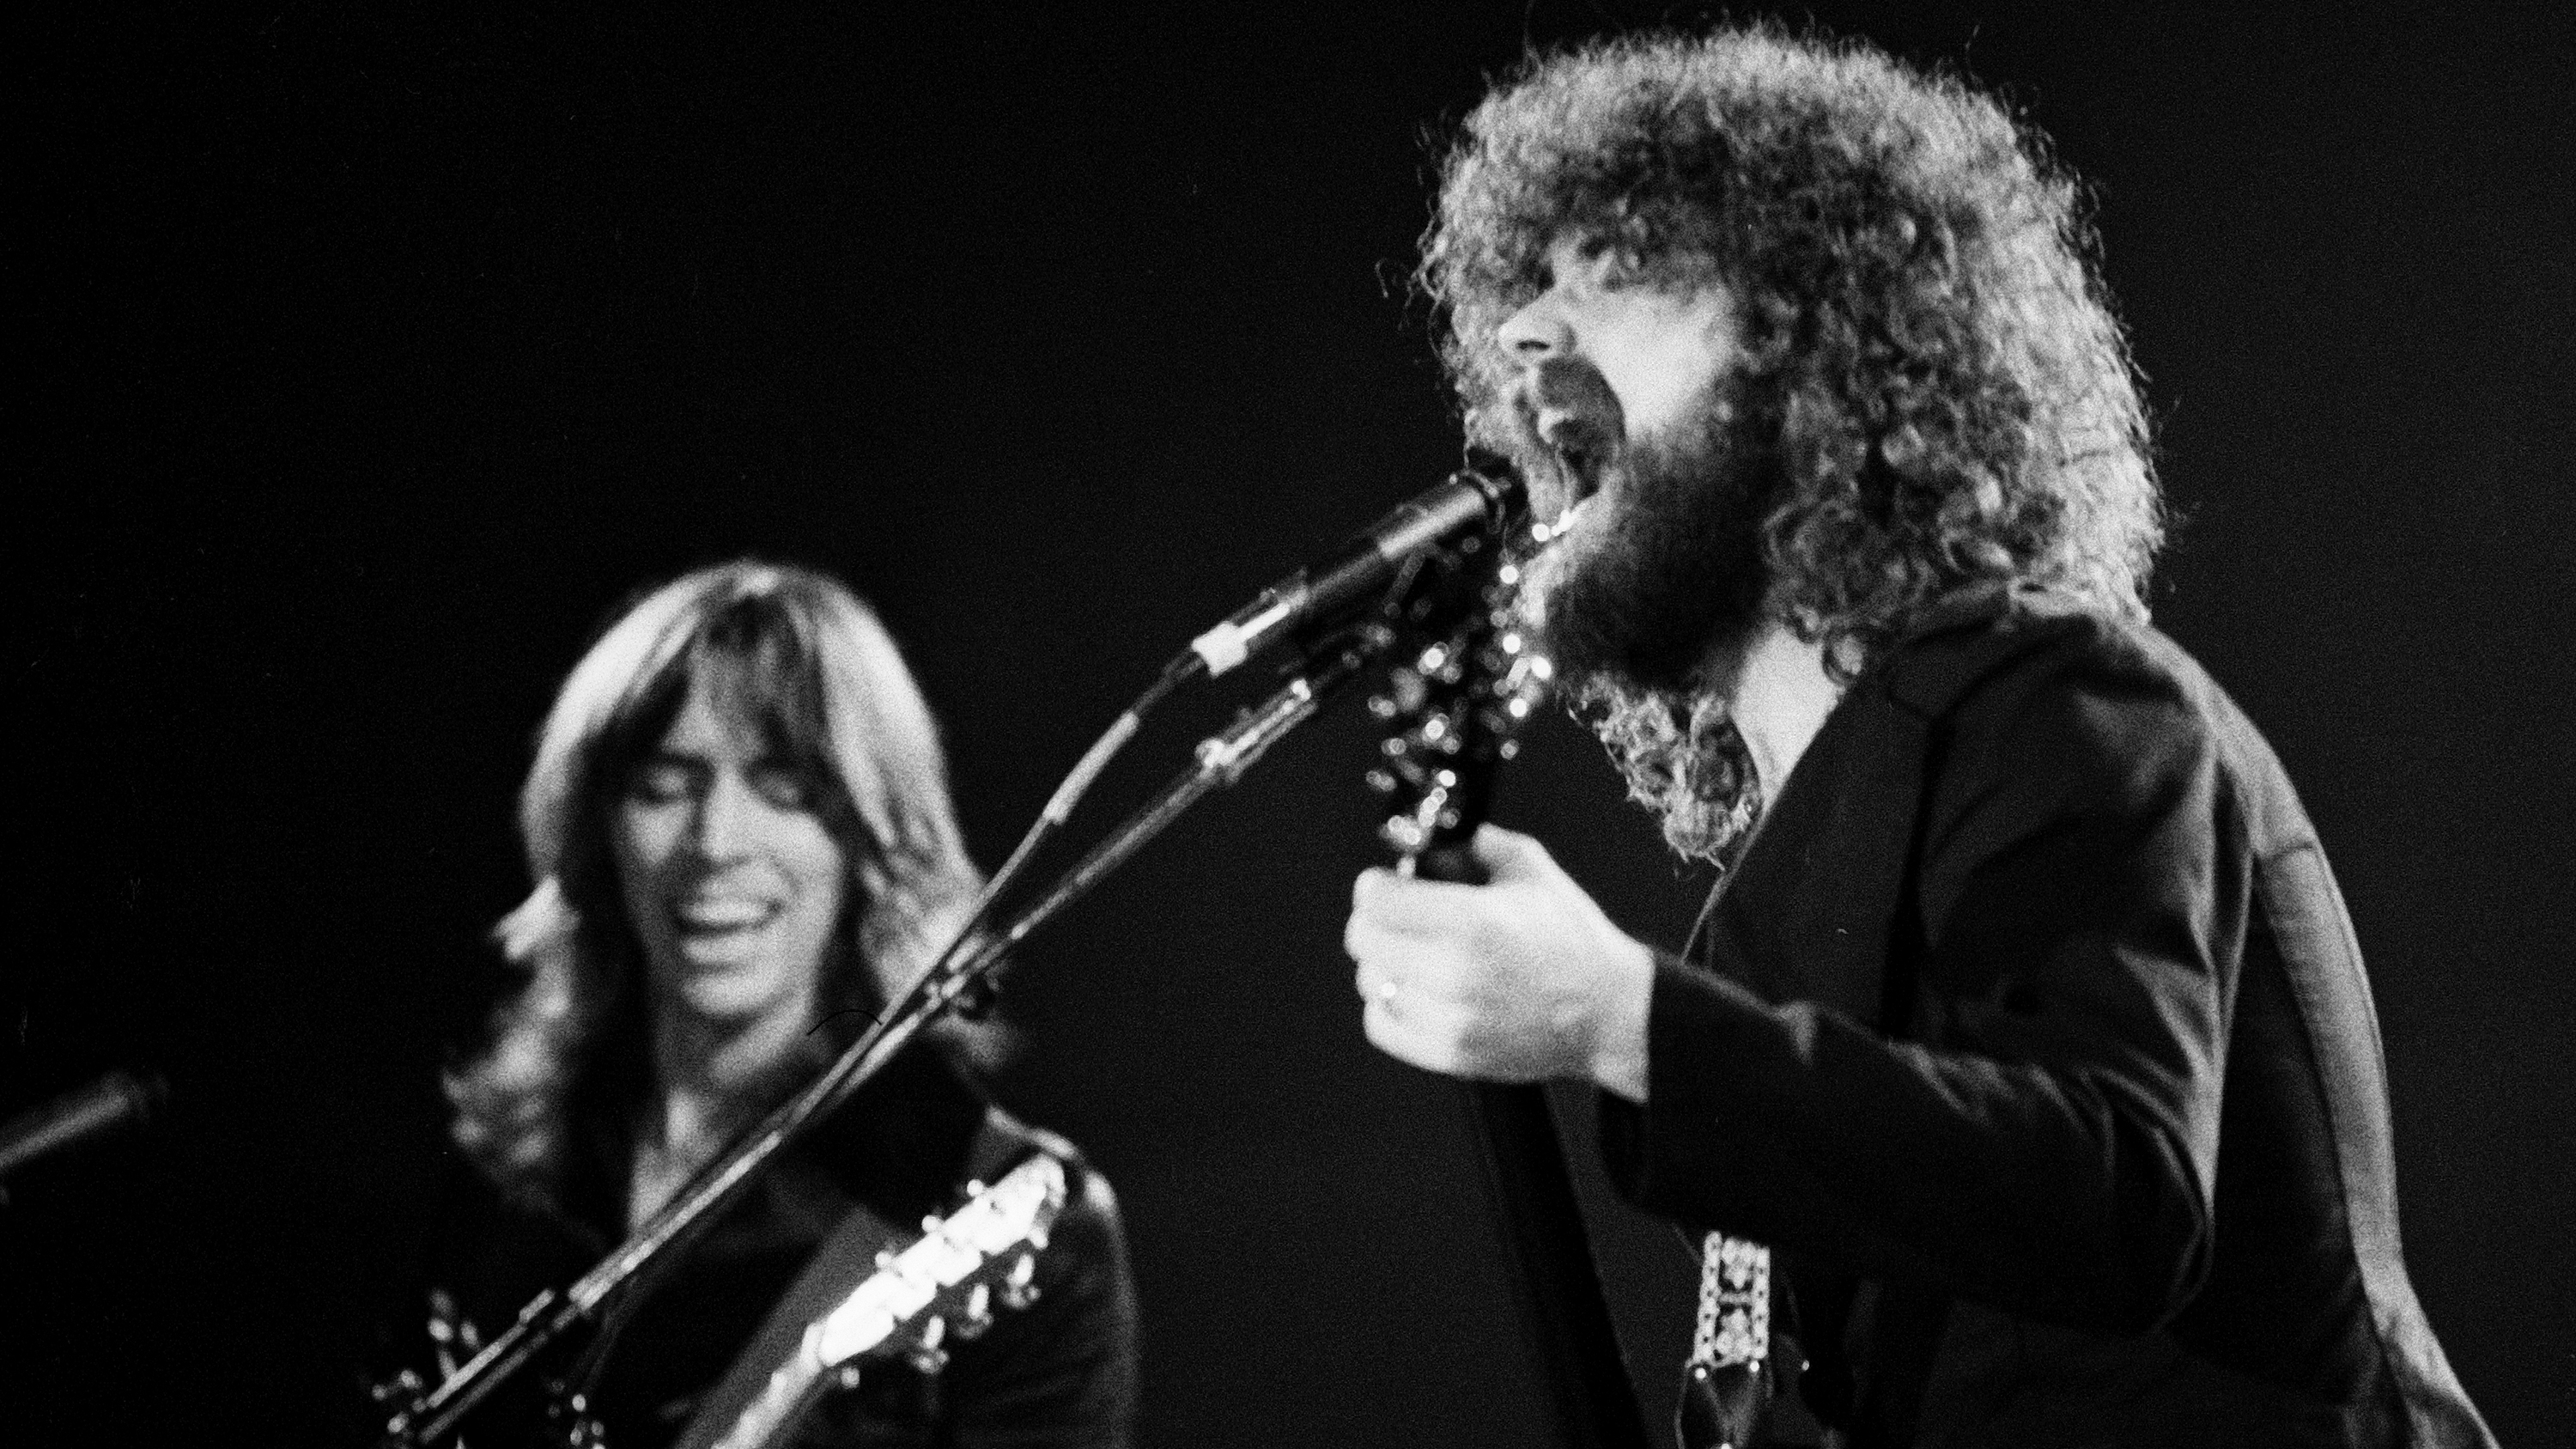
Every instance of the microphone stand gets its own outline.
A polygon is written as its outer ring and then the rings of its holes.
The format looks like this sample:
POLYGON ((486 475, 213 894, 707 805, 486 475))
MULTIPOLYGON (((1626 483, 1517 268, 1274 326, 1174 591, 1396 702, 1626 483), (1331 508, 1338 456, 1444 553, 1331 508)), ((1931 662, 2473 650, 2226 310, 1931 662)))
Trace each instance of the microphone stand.
POLYGON ((1195 760, 1084 857, 1002 933, 978 937, 970 927, 809 1086, 775 1110, 727 1154, 707 1166, 641 1229, 567 1289, 543 1291, 522 1308, 517 1320, 442 1384, 389 1418, 380 1449, 420 1449, 452 1434, 461 1418, 542 1350, 585 1321, 647 1270, 689 1244, 750 1186, 768 1162, 871 1079, 924 1028, 947 1013, 990 995, 1008 950, 1098 884, 1211 790, 1235 783, 1269 748, 1312 716, 1395 644, 1398 635, 1385 621, 1369 620, 1327 637, 1310 650, 1286 686, 1195 747, 1195 760))

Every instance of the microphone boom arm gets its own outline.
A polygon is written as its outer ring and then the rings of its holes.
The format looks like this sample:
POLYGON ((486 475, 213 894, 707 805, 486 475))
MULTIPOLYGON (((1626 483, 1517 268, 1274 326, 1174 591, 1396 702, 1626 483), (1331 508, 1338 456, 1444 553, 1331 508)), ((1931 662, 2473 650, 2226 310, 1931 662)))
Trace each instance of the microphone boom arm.
POLYGON ((1381 625, 1369 622, 1327 640, 1307 659, 1307 667, 1261 704, 1245 711, 1227 731, 1201 741, 1195 750, 1196 764, 1180 773, 1070 869, 1051 891, 1021 914, 1009 928, 956 969, 961 973, 982 971, 1046 921, 1086 893, 1214 788, 1232 785, 1277 742, 1312 716, 1394 644, 1395 635, 1381 625))

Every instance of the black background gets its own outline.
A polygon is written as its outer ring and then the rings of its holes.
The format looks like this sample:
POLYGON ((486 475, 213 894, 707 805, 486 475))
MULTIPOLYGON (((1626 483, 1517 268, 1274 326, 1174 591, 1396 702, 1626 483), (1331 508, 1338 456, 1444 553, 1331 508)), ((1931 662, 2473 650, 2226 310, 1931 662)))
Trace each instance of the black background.
MULTIPOLYGON (((205 1432, 327 1443, 369 1313, 411 1246, 441 1138, 433 1071, 486 981, 480 933, 520 892, 509 806, 535 720, 591 630, 636 585, 745 550, 830 567, 879 601, 945 721, 971 840, 997 860, 1091 737, 1186 637, 1454 463, 1456 438, 1405 273, 1427 204, 1430 134, 1534 41, 1696 12, 1610 3, 1020 10, 965 5, 685 20, 288 4, 236 16, 51 5, 11 21, 6 281, 19 374, 10 414, 14 886, 0 1108, 12 1112, 123 1063, 165 1071, 175 1095, 154 1131, 22 1173, 0 1227, 0 1441, 71 1446, 205 1432)), ((1816 18, 2000 85, 2097 185, 2107 258, 2160 417, 2162 473, 2186 520, 2157 584, 2158 615, 2270 732, 2327 837, 2370 958, 2386 1040, 2414 1279, 2463 1379, 2507 1443, 2552 1443, 2576 1417, 2576 1251, 2565 1228, 2576 1099, 2558 1038, 2576 1014, 2570 925, 2571 471, 2570 37, 2542 6, 2466 5, 2282 18, 2003 3, 1816 7, 1816 18)), ((1147 1444, 1538 1444, 1460 1114, 1449 1091, 1364 1047, 1337 939, 1348 876, 1373 859, 1364 720, 1348 709, 1302 733, 1040 938, 1010 992, 1033 1042, 1007 1098, 1087 1145, 1124 1191, 1147 1310, 1147 1444)), ((1672 937, 1697 897, 1573 726, 1541 726, 1503 801, 1635 930, 1672 937)), ((1674 1238, 1611 1213, 1611 1268, 1652 1387, 1685 1337, 1690 1261, 1674 1238)), ((1133 801, 1238 700, 1211 689, 1136 746, 1089 820, 1133 801)))

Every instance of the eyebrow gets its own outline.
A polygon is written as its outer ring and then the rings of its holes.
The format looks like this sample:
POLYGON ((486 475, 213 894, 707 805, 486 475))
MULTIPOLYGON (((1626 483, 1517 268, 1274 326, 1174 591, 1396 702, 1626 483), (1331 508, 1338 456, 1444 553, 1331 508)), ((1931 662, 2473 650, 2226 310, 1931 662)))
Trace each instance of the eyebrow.
MULTIPOLYGON (((715 764, 713 757, 707 754, 671 748, 665 745, 657 745, 637 758, 633 764, 639 767, 661 764, 672 764, 711 767, 715 764)), ((750 770, 769 769, 801 770, 809 767, 790 753, 771 749, 765 749, 745 762, 745 768, 750 770)))

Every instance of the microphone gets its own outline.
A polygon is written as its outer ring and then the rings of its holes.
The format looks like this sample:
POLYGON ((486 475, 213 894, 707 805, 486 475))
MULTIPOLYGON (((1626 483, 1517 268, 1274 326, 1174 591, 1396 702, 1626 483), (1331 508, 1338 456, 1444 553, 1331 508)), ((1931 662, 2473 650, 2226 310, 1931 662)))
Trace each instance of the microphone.
POLYGON ((1230 671, 1281 638, 1375 601, 1390 585, 1398 570, 1415 554, 1481 528, 1499 533, 1527 509, 1526 488, 1516 471, 1500 459, 1483 459, 1401 505, 1325 560, 1287 576, 1222 623, 1193 639, 1190 648, 1212 678, 1230 671))
POLYGON ((121 1070, 110 1072, 91 1083, 24 1112, 0 1128, 0 1178, 42 1156, 126 1126, 144 1124, 169 1094, 166 1082, 156 1073, 138 1075, 121 1070))

